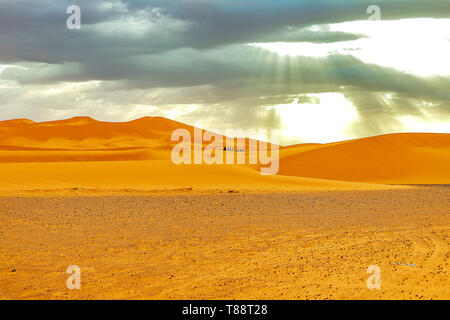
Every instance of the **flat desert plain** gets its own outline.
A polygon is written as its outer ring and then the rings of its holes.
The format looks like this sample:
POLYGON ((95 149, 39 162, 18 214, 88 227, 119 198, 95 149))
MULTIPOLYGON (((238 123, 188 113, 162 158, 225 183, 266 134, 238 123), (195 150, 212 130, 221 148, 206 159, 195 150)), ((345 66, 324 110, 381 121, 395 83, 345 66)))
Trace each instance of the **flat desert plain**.
POLYGON ((176 165, 169 159, 172 148, 171 133, 178 128, 194 131, 192 127, 163 118, 144 118, 124 123, 99 122, 85 116, 65 120, 39 123, 24 119, 0 122, 0 299, 450 299, 449 261, 450 191, 450 134, 403 133, 325 144, 312 144, 279 147, 279 174, 271 176, 261 176, 257 165, 176 165), (68 267, 74 265, 81 269, 81 289, 69 290, 66 285, 68 267), (380 289, 368 289, 368 266, 378 266, 380 271, 380 289))

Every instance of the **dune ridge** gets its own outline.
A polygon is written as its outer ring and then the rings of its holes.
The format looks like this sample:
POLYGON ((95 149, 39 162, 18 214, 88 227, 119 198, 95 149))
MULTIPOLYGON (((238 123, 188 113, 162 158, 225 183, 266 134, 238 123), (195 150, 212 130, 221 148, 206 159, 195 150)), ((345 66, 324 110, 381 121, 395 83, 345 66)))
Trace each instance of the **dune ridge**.
MULTIPOLYGON (((450 184, 450 134, 416 133, 391 134, 326 144, 302 144, 280 147, 280 168, 277 176, 263 177, 259 174, 259 167, 254 165, 202 165, 194 166, 186 165, 176 166, 170 160, 170 153, 176 142, 171 142, 171 133, 177 129, 185 129, 194 137, 194 127, 162 117, 146 117, 126 122, 103 122, 87 117, 76 117, 63 120, 40 122, 23 119, 0 121, 0 190, 20 190, 42 188, 126 188, 143 189, 166 188, 237 188, 252 190, 358 189, 381 188, 380 184, 450 184)), ((248 151, 249 139, 244 142, 248 151)), ((225 141, 228 137, 220 136, 225 141)))
POLYGON ((284 153, 281 162, 279 174, 285 175, 359 182, 397 184, 446 184, 450 182, 450 134, 420 133, 399 133, 352 140, 337 143, 325 144, 319 147, 315 146, 311 149, 304 149, 298 148, 284 153))

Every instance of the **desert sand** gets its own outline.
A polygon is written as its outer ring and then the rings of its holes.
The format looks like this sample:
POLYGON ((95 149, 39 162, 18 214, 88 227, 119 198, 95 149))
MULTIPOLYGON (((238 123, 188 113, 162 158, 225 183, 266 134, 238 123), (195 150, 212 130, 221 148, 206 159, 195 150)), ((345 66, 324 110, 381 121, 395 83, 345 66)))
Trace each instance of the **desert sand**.
POLYGON ((0 232, 1 236, 0 259, 0 298, 5 299, 450 299, 449 256, 449 211, 450 187, 418 187, 412 190, 348 191, 258 194, 191 194, 139 196, 21 197, 0 197, 0 232), (68 265, 78 265, 81 269, 81 290, 68 290, 66 286, 68 265), (368 290, 366 268, 375 264, 381 268, 381 290, 368 290))
POLYGON ((170 139, 173 130, 181 128, 194 132, 191 126, 159 117, 148 117, 124 123, 101 122, 88 117, 77 117, 71 119, 38 123, 25 119, 0 122, 0 299, 369 299, 450 299, 450 281, 448 277, 450 174, 450 134, 408 133, 379 136, 327 144, 280 146, 280 170, 276 176, 261 176, 257 165, 174 165, 169 157, 174 144, 170 139), (68 265, 80 265, 82 272, 82 290, 67 290, 65 283, 68 265), (381 290, 369 290, 366 286, 368 265, 378 265, 381 269, 381 290))

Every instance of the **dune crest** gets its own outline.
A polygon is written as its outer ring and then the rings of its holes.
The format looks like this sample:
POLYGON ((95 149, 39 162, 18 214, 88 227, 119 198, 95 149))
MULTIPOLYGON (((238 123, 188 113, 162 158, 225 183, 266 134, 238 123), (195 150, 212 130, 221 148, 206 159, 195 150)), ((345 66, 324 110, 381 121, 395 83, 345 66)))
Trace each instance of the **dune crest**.
POLYGON ((1 189, 14 188, 22 189, 27 186, 45 188, 46 180, 49 187, 61 187, 77 185, 101 189, 103 181, 105 188, 114 188, 122 185, 128 188, 176 187, 225 188, 240 187, 248 189, 283 189, 295 190, 313 186, 317 188, 359 188, 368 188, 367 184, 450 184, 450 134, 415 133, 393 134, 326 144, 304 144, 281 147, 278 177, 260 177, 257 166, 241 165, 230 168, 225 165, 210 166, 204 165, 197 167, 187 165, 175 166, 171 163, 170 153, 175 143, 170 141, 172 132, 177 129, 185 129, 193 135, 194 127, 162 117, 146 117, 126 122, 105 122, 86 117, 75 117, 64 120, 37 122, 25 119, 0 121, 0 172, 3 176, 1 189), (104 180, 109 171, 116 180, 104 180), (61 183, 53 183, 61 176, 65 177, 61 183), (29 171, 29 175, 19 174, 20 170, 29 171), (137 168, 146 172, 142 175, 137 168), (198 182, 189 183, 193 179, 198 182), (55 175, 52 170, 59 173, 55 175))
POLYGON ((396 184, 450 184, 450 134, 420 133, 401 133, 378 136, 316 146, 308 148, 294 148, 291 153, 285 151, 280 162, 280 169, 279 174, 293 176, 361 182, 396 184))

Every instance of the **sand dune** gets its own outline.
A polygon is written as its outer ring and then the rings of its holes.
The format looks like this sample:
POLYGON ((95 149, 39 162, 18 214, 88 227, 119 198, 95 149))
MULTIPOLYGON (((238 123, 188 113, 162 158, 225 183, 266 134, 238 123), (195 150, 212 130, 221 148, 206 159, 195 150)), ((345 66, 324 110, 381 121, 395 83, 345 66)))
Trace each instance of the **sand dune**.
POLYGON ((146 191, 183 189, 201 192, 214 191, 248 191, 257 192, 296 191, 315 190, 319 191, 328 190, 377 190, 393 188, 381 185, 285 176, 262 176, 257 170, 245 165, 213 166, 203 165, 175 165, 170 161, 154 160, 156 161, 125 161, 71 162, 23 163, 6 163, 0 164, 0 191, 14 190, 15 195, 18 191, 34 190, 38 193, 43 190, 52 191, 68 191, 79 194, 90 193, 95 190, 112 191, 120 191, 141 190, 146 191))
POLYGON ((393 184, 397 183, 406 184, 450 184, 450 134, 414 133, 406 133, 404 134, 393 134, 373 137, 316 146, 310 146, 303 148, 298 147, 284 152, 280 161, 280 169, 279 174, 286 175, 338 180, 393 184))
POLYGON ((170 135, 172 131, 178 128, 193 130, 193 128, 181 123, 158 117, 148 117, 128 122, 101 122, 88 117, 77 117, 65 120, 36 123, 29 123, 22 121, 13 124, 9 121, 4 122, 0 122, 0 145, 9 145, 48 148, 71 148, 84 149, 104 147, 120 147, 153 146, 168 145, 170 141, 170 135))
MULTIPOLYGON (((178 129, 186 129, 194 138, 194 127, 175 121, 159 117, 146 117, 127 122, 101 122, 88 117, 76 117, 71 119, 36 123, 25 119, 11 120, 0 122, 0 162, 24 162, 26 157, 26 162, 55 161, 89 161, 90 156, 66 152, 75 151, 81 152, 92 151, 112 152, 125 151, 120 148, 151 149, 146 151, 148 155, 147 160, 170 160, 170 152, 177 142, 171 142, 171 134, 178 129), (25 151, 52 151, 53 155, 25 155, 25 151), (10 153, 6 154, 1 151, 24 151, 18 154, 10 153), (58 156, 57 151, 62 151, 58 156), (29 148, 38 148, 38 150, 29 148)), ((136 158, 132 155, 116 156, 114 160, 143 160, 142 153, 136 153, 136 158)), ((111 160, 112 154, 107 154, 102 160, 99 154, 92 153, 92 161, 103 160, 111 160)), ((222 138, 225 146, 226 136, 217 135, 222 138)), ((249 143, 249 139, 245 139, 246 147, 249 143)), ((205 129, 200 131, 204 133, 205 129)))
MULTIPOLYGON (((140 190, 147 189, 181 188, 267 190, 340 189, 353 189, 382 188, 372 184, 450 184, 450 134, 420 134, 412 133, 387 135, 328 144, 304 144, 280 147, 280 169, 277 177, 261 177, 257 166, 244 165, 234 166, 225 165, 175 166, 170 160, 170 152, 176 143, 169 140, 175 129, 186 129, 194 136, 194 128, 185 124, 159 117, 147 117, 127 122, 101 122, 88 117, 76 117, 70 119, 37 123, 26 119, 0 121, 0 189, 7 190, 74 188, 100 189, 127 188, 140 190)), ((246 147, 250 144, 247 138, 246 147)))

